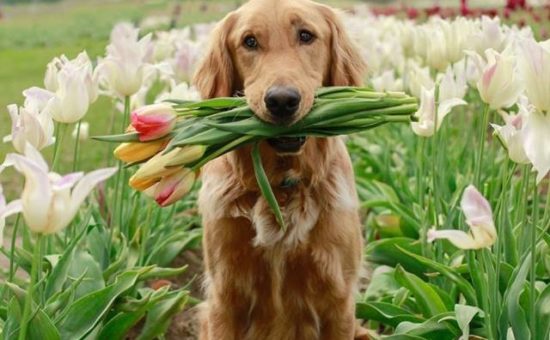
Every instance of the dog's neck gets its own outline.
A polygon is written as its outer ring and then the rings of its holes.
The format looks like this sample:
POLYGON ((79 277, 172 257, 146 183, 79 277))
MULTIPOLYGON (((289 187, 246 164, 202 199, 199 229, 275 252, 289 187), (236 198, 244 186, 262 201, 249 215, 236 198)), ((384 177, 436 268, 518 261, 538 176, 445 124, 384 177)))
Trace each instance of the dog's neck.
MULTIPOLYGON (((290 190, 298 183, 304 184, 307 187, 314 186, 326 177, 330 160, 326 155, 333 154, 326 149, 332 146, 330 139, 324 138, 309 138, 306 142, 299 153, 291 155, 280 155, 274 149, 264 142, 260 143, 260 149, 263 167, 274 190, 290 190)), ((232 168, 233 173, 237 175, 241 185, 248 191, 258 191, 258 187, 255 176, 251 155, 252 146, 246 146, 228 154, 228 160, 232 168)))

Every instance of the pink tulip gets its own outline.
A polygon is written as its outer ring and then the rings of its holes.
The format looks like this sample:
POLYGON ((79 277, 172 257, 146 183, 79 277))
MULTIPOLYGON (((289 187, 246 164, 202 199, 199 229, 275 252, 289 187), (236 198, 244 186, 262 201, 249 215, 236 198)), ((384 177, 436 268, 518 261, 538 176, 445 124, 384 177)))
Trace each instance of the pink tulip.
POLYGON ((182 169, 182 170, 172 175, 163 178, 156 186, 154 192, 154 199, 160 206, 164 207, 172 204, 186 195, 191 189, 195 180, 195 173, 189 169, 182 169))
POLYGON ((142 142, 154 140, 164 137, 172 131, 175 126, 177 116, 170 104, 163 103, 159 104, 155 104, 144 107, 133 112, 131 116, 131 123, 133 127, 139 134, 139 138, 142 142))

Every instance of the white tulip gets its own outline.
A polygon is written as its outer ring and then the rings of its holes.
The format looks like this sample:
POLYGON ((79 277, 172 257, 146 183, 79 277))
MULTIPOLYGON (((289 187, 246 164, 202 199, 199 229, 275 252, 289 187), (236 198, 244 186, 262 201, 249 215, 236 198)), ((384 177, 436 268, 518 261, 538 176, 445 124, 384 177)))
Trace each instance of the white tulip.
POLYGON ((549 113, 550 111, 550 40, 538 43, 532 39, 525 39, 519 43, 519 65, 526 88, 526 94, 530 101, 539 111, 549 113))
POLYGON ((502 111, 503 118, 505 122, 505 126, 501 126, 494 124, 491 125, 495 130, 499 139, 507 150, 510 158, 513 162, 521 164, 529 164, 530 161, 526 154, 524 147, 524 130, 523 132, 524 121, 526 118, 526 114, 520 112, 516 115, 510 115, 502 111))
POLYGON ((545 114, 538 111, 534 111, 527 115, 523 131, 523 140, 525 152, 537 173, 537 183, 540 183, 545 176, 550 172, 550 113, 545 114))
POLYGON ((97 85, 93 77, 93 67, 90 59, 85 51, 79 54, 75 59, 70 60, 64 55, 54 59, 47 65, 47 69, 44 81, 45 86, 48 91, 55 93, 59 88, 59 79, 60 71, 69 68, 69 69, 78 70, 77 72, 82 74, 82 78, 88 92, 89 102, 92 103, 97 99, 98 92, 97 85))
POLYGON ((430 70, 428 67, 422 68, 417 63, 413 62, 409 62, 407 72, 404 81, 409 90, 411 94, 418 98, 420 97, 422 92, 422 87, 429 90, 435 88, 435 83, 430 74, 430 70))
POLYGON ((501 53, 499 53, 494 50, 490 49, 485 52, 487 60, 487 64, 482 68, 481 77, 476 84, 483 101, 489 105, 491 109, 496 109, 507 108, 513 105, 517 102, 519 96, 523 90, 523 85, 516 69, 516 58, 511 54, 510 48, 501 53))
POLYGON ((445 74, 440 74, 439 79, 440 86, 439 89, 439 101, 442 102, 454 98, 463 99, 466 93, 467 89, 466 80, 463 74, 455 73, 453 68, 449 66, 445 74))
POLYGON ((191 86, 191 87, 185 82, 175 85, 175 83, 172 83, 172 88, 170 92, 166 92, 161 94, 156 98, 155 102, 159 103, 166 100, 170 99, 192 101, 197 101, 201 99, 200 94, 195 87, 191 86))
POLYGON ((461 202, 461 207, 466 218, 466 222, 470 227, 470 231, 467 233, 463 231, 455 230, 438 230, 432 229, 427 233, 428 241, 432 242, 437 239, 448 239, 452 244, 461 249, 479 249, 491 246, 496 241, 497 235, 493 219, 492 210, 489 203, 479 192, 474 186, 470 185, 464 191, 461 202))
MULTIPOLYGON (((424 137, 431 137, 440 127, 444 119, 451 111, 455 106, 464 105, 467 103, 463 100, 458 98, 448 98, 439 102, 439 105, 436 104, 435 95, 435 89, 428 90, 422 87, 422 93, 419 110, 415 114, 419 121, 410 123, 415 134, 424 137)), ((444 91, 450 92, 445 89, 444 91)))
POLYGON ((58 87, 52 100, 48 106, 54 120, 63 123, 74 123, 82 119, 87 112, 90 104, 90 96, 86 82, 86 74, 75 68, 63 68, 59 73, 57 77, 58 83, 58 87))
POLYGON ((49 171, 47 164, 40 153, 28 143, 23 156, 18 154, 7 154, 4 166, 12 166, 25 176, 25 185, 20 200, 24 219, 29 228, 35 233, 48 234, 54 233, 66 227, 77 213, 80 206, 84 201, 86 197, 97 184, 107 179, 116 172, 116 168, 112 168, 97 170, 85 175, 81 173, 73 173, 63 176, 49 171))
POLYGON ((483 15, 479 23, 479 27, 478 31, 472 34, 470 38, 471 42, 471 46, 477 53, 482 54, 488 49, 491 49, 499 52, 503 51, 506 46, 506 35, 502 28, 499 17, 491 18, 483 15))
POLYGON ((100 60, 95 75, 106 94, 113 96, 123 97, 130 96, 139 91, 142 86, 147 73, 147 69, 150 65, 148 61, 152 52, 150 43, 151 39, 151 33, 138 40, 139 30, 128 24, 119 24, 113 30, 111 37, 111 42, 107 48, 107 55, 104 59, 100 60))
POLYGON ((29 143, 40 150, 53 143, 54 124, 50 114, 45 108, 52 97, 51 93, 41 89, 35 88, 31 88, 22 92, 26 96, 24 107, 18 107, 14 104, 7 106, 12 122, 12 130, 10 135, 3 138, 5 142, 11 141, 15 149, 19 152, 23 152, 26 144, 29 143))
POLYGON ((3 189, 0 184, 0 248, 4 247, 3 246, 3 231, 5 227, 5 219, 9 216, 21 212, 22 208, 22 205, 20 200, 13 201, 7 204, 5 198, 3 194, 3 189))

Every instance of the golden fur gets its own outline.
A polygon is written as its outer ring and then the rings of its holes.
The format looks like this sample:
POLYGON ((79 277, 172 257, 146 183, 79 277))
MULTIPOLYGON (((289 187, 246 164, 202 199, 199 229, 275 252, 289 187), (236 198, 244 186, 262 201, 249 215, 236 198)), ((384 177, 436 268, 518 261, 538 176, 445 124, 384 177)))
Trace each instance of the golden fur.
MULTIPOLYGON (((298 155, 281 155, 265 143, 261 145, 263 163, 288 225, 286 233, 282 232, 257 186, 251 162, 250 147, 245 147, 210 162, 202 171, 203 184, 199 198, 199 207, 203 216, 207 298, 202 307, 201 340, 264 340, 353 339, 362 329, 355 325, 354 293, 361 265, 362 239, 352 166, 344 144, 340 138, 309 138, 298 155), (282 188, 281 183, 289 178, 297 180, 297 185, 282 188)), ((261 119, 272 121, 263 99, 268 88, 274 85, 291 85, 299 90, 302 100, 295 119, 301 118, 310 110, 316 88, 325 85, 360 85, 364 66, 358 53, 346 35, 335 12, 328 7, 306 0, 252 0, 225 18, 214 32, 211 47, 196 74, 194 81, 204 98, 230 96, 242 90, 254 111, 261 119), (311 45, 299 45, 297 38, 300 29, 308 29, 317 37, 311 45), (260 49, 251 52, 242 46, 243 38, 251 34, 258 38, 260 49)))

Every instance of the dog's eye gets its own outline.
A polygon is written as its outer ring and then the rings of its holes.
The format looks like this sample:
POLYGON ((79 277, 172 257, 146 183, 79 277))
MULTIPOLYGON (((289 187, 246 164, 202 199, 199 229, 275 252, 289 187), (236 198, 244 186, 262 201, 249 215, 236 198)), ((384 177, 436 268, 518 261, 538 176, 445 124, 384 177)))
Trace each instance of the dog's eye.
POLYGON ((301 30, 299 33, 299 38, 302 43, 307 44, 311 43, 314 40, 315 36, 310 32, 306 30, 301 30))
POLYGON ((255 37, 253 36, 246 36, 243 42, 246 47, 250 49, 255 49, 258 47, 258 43, 255 37))

